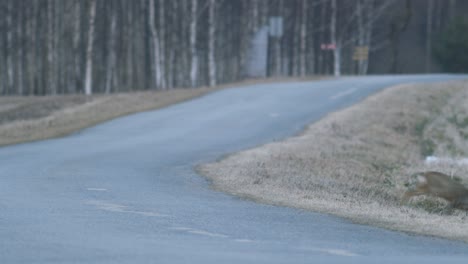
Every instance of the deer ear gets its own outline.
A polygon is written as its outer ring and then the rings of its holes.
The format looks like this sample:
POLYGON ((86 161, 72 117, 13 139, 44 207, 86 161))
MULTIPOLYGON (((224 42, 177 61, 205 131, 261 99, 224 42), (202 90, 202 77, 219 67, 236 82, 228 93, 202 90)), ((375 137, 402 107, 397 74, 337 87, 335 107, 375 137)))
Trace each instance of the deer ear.
POLYGON ((425 176, 421 175, 417 175, 417 180, 418 182, 423 184, 427 183, 427 178, 425 176))

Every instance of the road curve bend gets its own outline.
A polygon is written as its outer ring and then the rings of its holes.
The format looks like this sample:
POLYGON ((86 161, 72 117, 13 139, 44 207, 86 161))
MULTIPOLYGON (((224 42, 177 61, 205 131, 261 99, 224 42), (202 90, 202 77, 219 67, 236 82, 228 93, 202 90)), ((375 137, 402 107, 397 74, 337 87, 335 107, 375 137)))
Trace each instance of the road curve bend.
POLYGON ((371 94, 391 85, 410 82, 434 82, 468 77, 456 75, 406 75, 394 76, 352 77, 312 82, 261 84, 223 90, 196 99, 159 110, 135 114, 98 125, 67 137, 0 148, 0 263, 288 263, 339 262, 381 263, 410 262, 438 263, 442 261, 465 263, 468 258, 468 244, 427 237, 414 236, 351 223, 340 218, 289 208, 258 204, 211 190, 208 183, 194 171, 195 165, 217 159, 223 155, 294 135, 310 123, 319 119, 328 113, 356 103, 371 94))

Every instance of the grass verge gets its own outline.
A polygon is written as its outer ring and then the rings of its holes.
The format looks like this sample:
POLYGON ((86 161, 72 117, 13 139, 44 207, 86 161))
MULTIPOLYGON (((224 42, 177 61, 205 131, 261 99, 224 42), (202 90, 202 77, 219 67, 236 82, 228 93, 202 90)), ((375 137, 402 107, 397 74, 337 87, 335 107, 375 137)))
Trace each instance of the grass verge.
POLYGON ((215 189, 264 203, 294 207, 340 216, 357 223, 366 224, 412 233, 442 237, 468 242, 467 212, 456 210, 448 213, 445 209, 446 203, 436 198, 420 197, 412 200, 410 206, 399 206, 400 198, 406 189, 405 184, 412 173, 425 170, 437 170, 451 175, 456 174, 466 183, 468 179, 468 167, 462 164, 448 163, 426 164, 423 159, 429 155, 456 158, 468 154, 468 81, 446 83, 401 85, 390 88, 368 98, 364 102, 329 115, 308 127, 301 135, 231 155, 220 161, 199 166, 199 171, 209 179, 215 189))
POLYGON ((160 108, 199 96, 215 89, 201 88, 199 89, 177 89, 168 91, 152 92, 140 92, 121 94, 87 96, 83 95, 65 95, 42 97, 0 97, 0 145, 8 145, 63 136, 74 132, 120 116, 143 111, 160 108))

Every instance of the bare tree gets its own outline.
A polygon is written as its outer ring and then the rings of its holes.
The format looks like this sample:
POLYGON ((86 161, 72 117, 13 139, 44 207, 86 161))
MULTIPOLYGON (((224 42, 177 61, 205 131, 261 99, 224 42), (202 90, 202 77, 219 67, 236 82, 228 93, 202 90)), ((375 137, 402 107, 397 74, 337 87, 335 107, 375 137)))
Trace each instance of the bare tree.
MULTIPOLYGON (((320 45, 325 44, 326 36, 326 30, 324 30, 325 24, 326 24, 327 12, 328 1, 324 1, 321 3, 320 14, 320 27, 324 27, 323 28, 319 28, 318 32, 319 34, 319 43, 320 45)), ((323 74, 327 72, 326 67, 325 55, 326 55, 323 50, 321 50, 318 55, 318 72, 323 74)))
POLYGON ((216 23, 215 18, 216 0, 210 0, 209 5, 209 29, 208 52, 208 59, 209 75, 208 73, 209 79, 209 86, 215 86, 217 82, 216 76, 216 72, 215 49, 215 41, 216 23))
POLYGON ((117 11, 115 6, 119 3, 115 1, 109 3, 112 5, 110 6, 111 18, 109 38, 108 45, 108 57, 106 73, 106 83, 105 92, 109 94, 112 90, 112 88, 115 84, 115 79, 116 53, 116 37, 117 11))
MULTIPOLYGON (((173 87, 195 87, 239 80, 245 77, 244 66, 252 53, 250 43, 256 33, 265 39, 271 17, 281 17, 272 24, 283 20, 284 28, 283 37, 270 37, 268 62, 264 61, 259 65, 268 65, 269 75, 302 75, 331 72, 336 75, 353 73, 366 74, 369 67, 368 60, 362 60, 357 63, 351 60, 355 46, 368 47, 371 54, 378 53, 389 61, 390 71, 400 72, 398 61, 404 30, 411 30, 425 45, 416 47, 424 52, 419 60, 425 62, 419 70, 431 71, 431 38, 448 24, 457 11, 460 15, 464 6, 455 0, 424 1, 424 9, 411 8, 412 0, 351 0, 347 1, 327 0, 240 0, 236 1, 196 0, 109 0, 105 1, 87 0, 47 0, 33 1, 3 0, 0 4, 0 27, 4 34, 0 35, 0 94, 36 94, 40 95, 83 92, 87 94, 140 90, 151 88, 162 89, 173 87), (427 24, 423 27, 407 27, 413 12, 425 17, 427 24), (324 51, 318 50, 321 44, 334 44, 335 50, 328 45, 324 51), (388 51, 379 53, 379 48, 388 51)), ((255 47, 266 45, 263 41, 255 47)))
POLYGON ((426 27, 426 44, 425 65, 425 70, 428 74, 431 70, 431 64, 430 66, 431 61, 432 43, 432 31, 433 11, 433 0, 428 0, 427 2, 427 6, 426 27))
POLYGON ((6 93, 10 93, 13 89, 14 81, 14 77, 13 54, 13 24, 12 20, 13 20, 12 16, 13 10, 13 2, 9 1, 11 2, 8 2, 6 7, 7 13, 6 17, 7 27, 7 40, 6 44, 7 48, 6 59, 7 81, 6 93))
MULTIPOLYGON (((307 46, 307 11, 308 13, 307 6, 307 0, 302 0, 302 7, 300 33, 300 64, 299 68, 300 76, 305 76, 306 74, 306 58, 310 58, 307 54, 306 48, 307 46)), ((313 48, 311 52, 313 55, 313 48)), ((312 55, 312 59, 313 61, 313 57, 312 55)))
POLYGON ((190 50, 191 60, 190 75, 191 85, 192 87, 196 87, 198 83, 198 67, 197 44, 197 22, 198 18, 197 13, 197 4, 198 0, 192 0, 191 3, 191 9, 190 36, 190 50))
MULTIPOLYGON (((367 46, 370 53, 371 50, 372 40, 372 34, 374 27, 374 23, 380 18, 381 14, 374 11, 374 0, 366 0, 365 2, 365 6, 367 10, 367 25, 364 31, 364 42, 367 46)), ((367 74, 368 70, 369 63, 369 59, 363 61, 360 65, 360 69, 359 73, 362 74, 367 74)), ((379 11, 383 13, 388 7, 389 6, 383 6, 379 11)))
POLYGON ((54 47, 54 39, 55 35, 54 26, 54 0, 47 2, 47 10, 48 32, 47 58, 48 80, 48 85, 50 93, 53 95, 57 93, 57 87, 55 70, 56 60, 57 59, 56 52, 56 47, 54 47))
POLYGON ((81 36, 81 1, 76 0, 74 4, 73 21, 74 19, 73 32, 73 57, 74 73, 73 84, 75 92, 81 89, 81 84, 80 80, 82 79, 81 70, 81 54, 80 50, 81 36))
POLYGON ((159 23, 160 33, 159 37, 160 41, 160 50, 159 54, 160 58, 159 64, 160 62, 160 70, 161 74, 160 87, 161 89, 165 89, 167 88, 166 79, 166 47, 165 43, 166 37, 166 32, 165 27, 166 29, 165 18, 165 4, 164 6, 165 0, 159 0, 159 23))
POLYGON ((85 84, 85 94, 87 95, 91 95, 92 93, 92 72, 93 64, 92 60, 93 54, 93 46, 94 34, 95 24, 96 4, 96 0, 91 0, 90 4, 89 23, 88 39, 86 55, 86 61, 85 84))
POLYGON ((161 75, 160 52, 160 48, 159 46, 160 44, 156 27, 154 19, 155 19, 155 13, 154 8, 155 10, 154 0, 149 0, 149 24, 152 40, 153 63, 154 76, 155 78, 154 82, 154 86, 157 88, 161 87, 161 81, 162 77, 161 75))
MULTIPOLYGON (((24 22, 23 16, 23 12, 25 12, 21 5, 18 11, 17 34, 18 43, 17 54, 16 59, 17 57, 17 89, 16 93, 22 96, 24 92, 24 88, 23 81, 24 83, 23 69, 24 51, 24 47, 22 39, 23 33, 23 28, 22 26, 24 22)), ((22 5, 23 3, 22 2, 18 3, 18 4, 22 5)))
POLYGON ((330 43, 331 43, 335 46, 333 50, 334 66, 334 76, 340 76, 341 74, 341 45, 340 41, 341 41, 337 36, 337 4, 336 0, 331 0, 331 12, 330 33, 330 43))

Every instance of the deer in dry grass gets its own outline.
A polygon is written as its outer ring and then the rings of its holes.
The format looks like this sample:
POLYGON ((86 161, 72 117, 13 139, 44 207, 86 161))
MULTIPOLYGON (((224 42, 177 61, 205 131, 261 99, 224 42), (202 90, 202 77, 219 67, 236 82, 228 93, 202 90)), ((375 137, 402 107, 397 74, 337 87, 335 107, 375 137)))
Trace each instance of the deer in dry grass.
POLYGON ((411 176, 410 182, 407 190, 404 195, 401 204, 407 204, 411 197, 422 195, 428 195, 442 198, 446 200, 450 203, 449 207, 468 210, 468 189, 458 181, 447 175, 439 172, 431 171, 418 173, 411 176))

